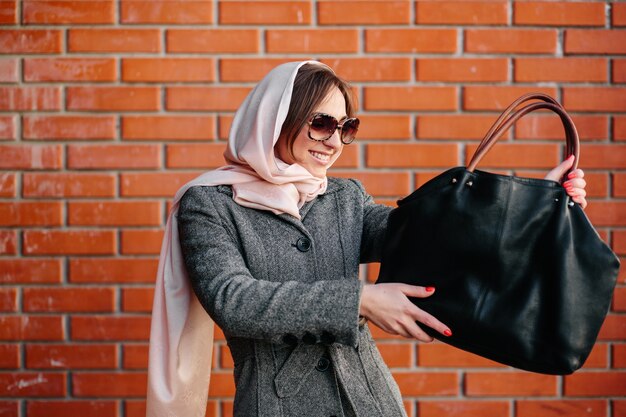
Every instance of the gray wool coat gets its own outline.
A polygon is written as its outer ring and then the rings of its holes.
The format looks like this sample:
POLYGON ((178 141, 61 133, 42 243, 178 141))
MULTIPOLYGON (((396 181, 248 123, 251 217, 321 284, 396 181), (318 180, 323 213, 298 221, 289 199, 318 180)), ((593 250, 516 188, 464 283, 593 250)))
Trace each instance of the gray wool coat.
POLYGON ((181 244, 186 266, 195 292, 205 309, 224 332, 234 360, 235 395, 234 412, 235 417, 300 417, 304 416, 383 417, 406 416, 399 390, 374 343, 367 325, 359 326, 359 306, 362 284, 358 278, 359 263, 378 261, 390 207, 375 204, 358 181, 329 177, 327 192, 301 207, 301 221, 287 214, 276 215, 270 212, 243 207, 233 201, 231 186, 195 187, 188 190, 181 200, 178 217, 181 244))

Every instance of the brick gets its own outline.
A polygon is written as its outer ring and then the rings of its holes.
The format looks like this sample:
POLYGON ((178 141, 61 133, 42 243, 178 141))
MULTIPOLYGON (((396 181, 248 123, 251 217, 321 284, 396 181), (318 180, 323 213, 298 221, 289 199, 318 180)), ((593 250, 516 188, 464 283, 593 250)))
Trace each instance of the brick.
POLYGON ((266 50, 270 53, 354 53, 358 51, 359 45, 359 35, 357 29, 303 29, 299 30, 283 29, 271 29, 266 31, 266 50))
POLYGON ((612 67, 611 76, 613 83, 626 83, 626 59, 614 59, 612 63, 612 67))
POLYGON ((144 229, 138 230, 129 229, 121 231, 120 253, 124 255, 146 255, 150 254, 157 255, 160 253, 163 236, 163 232, 161 229, 155 230, 148 230, 144 229))
POLYGON ((58 169, 62 167, 62 147, 59 145, 0 145, 0 169, 58 169))
POLYGON ((0 226, 57 226, 61 225, 63 221, 62 216, 62 206, 61 202, 17 202, 0 202, 0 226))
POLYGON ((416 1, 416 24, 422 24, 477 25, 506 25, 508 21, 508 7, 507 2, 499 0, 483 1, 427 1, 416 1))
POLYGON ((529 1, 527 2, 518 2, 514 3, 514 7, 513 20, 515 25, 550 26, 604 26, 605 20, 605 4, 591 1, 581 2, 554 1, 556 2, 529 1))
POLYGON ((215 81, 215 61, 211 58, 124 58, 122 61, 122 80, 126 82, 211 82, 215 81))
MULTIPOLYGON (((491 126, 495 121, 497 117, 493 115, 425 115, 417 117, 417 137, 420 139, 451 139, 455 140, 478 139, 482 139, 491 126)), ((505 134, 504 139, 508 136, 505 134)))
POLYGON ((160 202, 152 201, 116 201, 112 202, 68 202, 68 224, 74 226, 78 225, 83 226, 89 226, 93 225, 102 226, 158 226, 161 222, 161 206, 160 202))
POLYGON ((112 369, 116 367, 118 350, 116 345, 112 344, 103 344, 99 345, 93 344, 31 344, 25 346, 26 367, 30 369, 112 369))
POLYGON ((209 140, 215 139, 215 120, 214 116, 124 116, 121 121, 122 127, 122 137, 126 140, 209 140))
POLYGON ((67 173, 24 173, 22 183, 22 196, 27 197, 115 197, 116 189, 116 183, 115 176, 111 174, 67 173))
POLYGON ((0 174, 0 197, 15 197, 16 193, 16 173, 11 173, 5 172, 0 174))
POLYGON ((616 287, 613 295, 612 310, 617 312, 621 312, 626 311, 626 287, 616 287))
POLYGON ((158 52, 162 50, 161 41, 161 35, 159 29, 108 29, 104 28, 92 29, 87 29, 77 28, 68 30, 68 52, 87 52, 91 53, 95 52, 104 53, 120 52, 124 53, 137 52, 158 52))
POLYGON ((62 30, 41 30, 19 29, 4 29, 0 31, 0 53, 7 54, 37 54, 60 53, 62 50, 62 30))
MULTIPOLYGON (((16 0, 4 0, 0 2, 0 24, 18 24, 17 13, 17 5, 16 0)), ((13 408, 13 404, 9 405, 6 406, 13 408)), ((17 416, 17 408, 14 415, 17 416)), ((2 409, 0 406, 0 410, 2 409)), ((9 413, 9 415, 13 415, 9 413)), ((1 416, 5 417, 4 415, 1 416)))
POLYGON ((146 407, 145 400, 137 401, 139 400, 125 400, 124 408, 125 416, 128 417, 142 417, 146 415, 146 407))
MULTIPOLYGON (((331 170, 337 170, 346 168, 354 168, 359 167, 361 158, 360 148, 356 146, 351 147, 344 147, 340 158, 336 161, 331 170)), ((331 171, 331 174, 335 171, 331 171)))
MULTIPOLYGON (((606 318, 603 324, 598 336, 598 340, 619 340, 623 341, 626 340, 626 315, 619 315, 609 314, 606 318)), ((622 213, 626 213, 623 209, 622 207, 622 213)), ((626 204, 622 205, 626 207, 626 204)), ((626 222, 622 223, 626 224, 626 222)))
POLYGON ((113 288, 61 288, 39 287, 23 288, 23 296, 22 310, 26 312, 113 312, 115 308, 115 293, 113 288))
POLYGON ((2 58, 0 61, 0 82, 10 82, 15 83, 19 81, 18 70, 18 60, 13 58, 2 58))
POLYGON ((379 168, 388 167, 425 168, 423 167, 448 167, 456 165, 458 162, 457 158, 458 149, 456 144, 368 144, 366 147, 366 166, 379 168))
POLYGON ((72 340, 88 341, 129 341, 133 340, 138 341, 145 341, 149 340, 150 326, 150 317, 148 316, 86 316, 77 316, 70 317, 71 336, 72 340))
POLYGON ((61 89, 58 87, 28 87, 24 88, 12 87, 0 87, 0 111, 36 111, 61 110, 61 89))
POLYGON ((626 254, 626 231, 622 230, 617 230, 613 231, 613 243, 612 247, 613 251, 614 251, 619 254, 626 254))
POLYGON ((333 171, 332 175, 344 178, 352 178, 361 181, 369 193, 374 196, 399 196, 408 194, 410 191, 410 175, 406 172, 349 172, 333 171))
POLYGON ((77 255, 98 254, 102 255, 115 253, 116 245, 116 236, 114 231, 96 230, 28 230, 23 232, 22 250, 25 255, 77 255))
POLYGON ((626 88, 608 87, 565 87, 563 90, 563 105, 570 111, 614 112, 626 112, 626 88))
POLYGON ((66 105, 68 110, 87 111, 155 111, 160 109, 160 89, 157 87, 122 87, 108 86, 106 87, 67 87, 66 92, 66 105))
POLYGON ((103 1, 89 1, 89 2, 70 0, 61 0, 57 1, 51 0, 40 1, 32 0, 23 1, 22 12, 22 23, 27 24, 43 24, 47 25, 68 24, 111 24, 115 23, 115 7, 113 0, 103 1))
POLYGON ((468 29, 465 33, 465 40, 464 51, 474 53, 486 53, 490 54, 499 53, 528 54, 555 54, 557 47, 557 31, 548 29, 516 29, 468 29))
POLYGON ((598 396, 622 396, 626 395, 626 372, 581 372, 564 377, 564 395, 575 397, 598 396))
POLYGON ((22 135, 24 139, 49 140, 104 140, 116 138, 116 123, 115 116, 41 116, 23 116, 23 128, 22 135))
POLYGON ((421 53, 444 53, 449 54, 457 51, 457 29, 397 29, 366 29, 364 33, 365 35, 365 52, 421 53))
POLYGON ((73 373, 72 378, 72 395, 76 397, 144 397, 147 387, 147 373, 101 373, 73 373))
POLYGON ((614 116, 613 121, 612 128, 613 126, 614 139, 617 141, 622 141, 626 140, 626 116, 614 116))
POLYGON ((223 86, 199 87, 200 86, 188 87, 176 86, 166 88, 166 109, 172 111, 236 111, 249 93, 252 88, 246 87, 227 87, 223 86))
POLYGON ((255 82, 259 81, 272 69, 281 64, 292 61, 292 59, 266 58, 222 58, 220 61, 220 80, 223 82, 255 82))
POLYGON ((218 115, 218 137, 221 139, 228 139, 231 125, 233 120, 233 115, 218 115))
POLYGON ((61 82, 65 81, 76 82, 99 82, 114 81, 117 77, 116 60, 113 58, 25 58, 23 64, 24 80, 28 82, 61 82))
POLYGON ((121 23, 132 24, 208 24, 213 23, 213 0, 182 1, 184 2, 157 1, 122 0, 120 7, 120 19, 121 23))
POLYGON ((568 54, 622 54, 626 53, 626 31, 602 29, 566 29, 564 37, 564 52, 568 54))
POLYGON ((495 396, 553 396, 557 394, 557 376, 517 372, 469 372, 466 374, 465 387, 466 395, 472 397, 495 396))
POLYGON ((17 230, 0 230, 0 255, 15 255, 17 252, 17 230))
POLYGON ((363 105, 365 110, 406 111, 406 110, 421 111, 452 111, 457 109, 457 89, 454 87, 409 87, 392 86, 388 87, 376 86, 364 88, 364 96, 363 105))
POLYGON ((626 145, 606 145, 584 144, 581 147, 581 168, 588 169, 622 169, 626 168, 626 145))
POLYGON ((4 287, 0 287, 0 312, 13 312, 17 311, 17 289, 9 287, 9 288, 4 287))
POLYGON ((322 62, 330 66, 341 77, 352 82, 369 81, 377 81, 381 82, 390 81, 407 81, 411 79, 411 72, 412 60, 409 58, 393 58, 387 57, 385 58, 343 58, 325 59, 322 62))
POLYGON ((626 368, 626 344, 613 344, 612 356, 613 368, 626 368))
POLYGON ((232 372, 211 372, 211 382, 208 393, 209 397, 223 397, 227 396, 232 397, 234 396, 235 390, 234 380, 232 376, 232 372))
POLYGON ((399 367, 404 368, 412 366, 413 350, 413 345, 405 343, 395 343, 391 342, 389 343, 378 343, 377 347, 381 354, 386 365, 391 368, 399 367))
POLYGON ((409 24, 411 14, 410 10, 411 4, 405 1, 396 1, 394 0, 382 1, 377 0, 364 2, 362 1, 345 1, 337 2, 328 0, 324 0, 317 3, 317 12, 318 24, 323 25, 380 25, 409 24))
POLYGON ((608 343, 596 343, 593 347, 591 352, 587 358, 582 369, 586 370, 595 368, 599 368, 606 369, 609 365, 608 361, 609 355, 608 349, 609 345, 608 343))
POLYGON ((154 287, 144 288, 138 288, 134 287, 132 288, 122 288, 122 311, 127 312, 145 312, 150 313, 152 310, 154 295, 154 287))
POLYGON ((61 316, 8 315, 0 316, 0 340, 5 341, 58 341, 63 340, 65 334, 61 316))
POLYGON ((169 29, 166 33, 166 38, 167 52, 172 53, 250 53, 259 52, 260 46, 260 40, 259 31, 255 29, 169 29))
POLYGON ((626 26, 626 4, 612 3, 611 6, 611 20, 612 26, 617 27, 622 27, 626 26))
POLYGON ((62 397, 66 395, 66 375, 62 373, 52 373, 14 372, 9 373, 0 373, 0 395, 18 397, 24 396, 33 397, 62 397))
MULTIPOLYGON (((224 369, 234 369, 234 361, 232 355, 228 346, 214 344, 214 351, 217 351, 219 348, 219 368, 224 369)), ((213 368, 217 370, 218 366, 216 355, 214 355, 214 359, 213 368)))
POLYGON ((16 122, 14 116, 4 116, 0 118, 0 140, 14 140, 16 136, 16 122))
POLYGON ((357 139, 360 140, 378 139, 382 140, 391 139, 409 139, 412 135, 411 117, 407 115, 377 115, 369 114, 367 115, 359 115, 360 123, 357 139))
POLYGON ((121 186, 120 195, 126 197, 172 197, 180 187, 198 176, 197 172, 151 172, 147 173, 123 173, 120 178, 121 186))
POLYGON ((571 82, 604 82, 608 81, 608 60, 604 58, 519 58, 514 60, 514 69, 515 73, 514 78, 516 82, 537 82, 548 81, 571 82))
POLYGON ((236 2, 219 2, 219 23, 222 25, 303 25, 311 23, 311 6, 309 2, 293 1, 238 1, 236 2))
POLYGON ((149 346, 146 344, 124 344, 123 350, 122 363, 122 367, 125 369, 147 369, 148 365, 148 360, 149 346))
POLYGON ((223 153, 225 150, 225 144, 173 144, 166 147, 166 164, 167 168, 215 168, 225 164, 223 153))
POLYGON ((626 416, 626 401, 624 400, 612 400, 613 409, 614 415, 613 413, 613 417, 622 417, 626 416))
POLYGON ((509 76, 509 61, 505 58, 425 58, 417 60, 416 79, 420 81, 466 82, 507 81, 509 76))
MULTIPOLYGON (((17 344, 0 344, 0 368, 5 369, 16 369, 20 367, 20 346, 17 344)), ((0 405, 0 410, 2 409, 0 405)))
POLYGON ((575 417, 603 417, 607 415, 608 405, 606 400, 519 400, 515 402, 516 416, 521 417, 533 417, 537 416, 548 417, 558 417, 562 416, 575 417))
POLYGON ((503 365, 476 355, 456 348, 446 344, 437 343, 431 344, 421 344, 417 346, 417 356, 418 360, 417 365, 421 367, 440 367, 447 368, 451 367, 456 368, 470 367, 475 368, 490 368, 505 367, 503 365))
POLYGON ((459 383, 457 374, 450 372, 408 372, 392 372, 393 376, 399 386, 401 393, 405 396, 453 396, 458 395, 458 389, 459 383))
POLYGON ((506 417, 510 416, 510 404, 504 401, 470 401, 466 400, 446 401, 437 400, 435 401, 423 401, 419 400, 417 407, 419 417, 436 417, 440 416, 453 417, 506 417))
POLYGON ((473 111, 497 110, 499 111, 503 110, 514 101, 521 96, 528 93, 539 92, 547 94, 556 98, 557 92, 556 88, 546 87, 540 87, 534 86, 530 87, 522 86, 468 86, 463 88, 463 109, 473 111))
POLYGON ((69 145, 67 149, 67 163, 69 169, 141 169, 158 168, 161 164, 161 150, 159 146, 155 145, 112 145, 108 146, 92 145, 69 145))
POLYGON ((158 262, 158 258, 76 258, 69 260, 69 282, 74 283, 154 283, 157 274, 158 262))
POLYGON ((14 259, 0 258, 0 283, 5 284, 13 283, 17 284, 40 283, 48 283, 52 284, 61 282, 61 259, 46 259, 42 258, 34 259, 14 259))
MULTIPOLYGON (((544 115, 528 115, 519 120, 516 124, 515 131, 515 135, 516 139, 554 139, 563 140, 565 136, 563 125, 560 118, 554 114, 544 115)), ((581 140, 592 140, 605 139, 609 138, 608 121, 607 116, 601 115, 573 115, 571 116, 581 140)))
POLYGON ((27 401, 26 409, 28 417, 54 417, 77 416, 102 417, 118 417, 117 408, 118 410, 118 401, 94 400, 65 400, 53 401, 49 400, 41 401, 27 401))
MULTIPOLYGON (((550 169, 556 166, 559 162, 559 147, 555 144, 530 144, 508 143, 499 143, 491 149, 485 157, 478 163, 479 168, 546 168, 550 169)), ((466 149, 464 162, 468 164, 475 152, 477 145, 471 144, 466 149)))

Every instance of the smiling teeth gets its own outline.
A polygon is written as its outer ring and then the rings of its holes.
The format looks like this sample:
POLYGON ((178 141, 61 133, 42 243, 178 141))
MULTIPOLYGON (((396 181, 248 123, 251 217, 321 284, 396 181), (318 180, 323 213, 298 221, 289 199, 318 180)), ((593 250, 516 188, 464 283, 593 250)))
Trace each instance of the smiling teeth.
POLYGON ((320 153, 316 152, 310 152, 314 157, 323 161, 327 161, 330 159, 330 155, 320 153))

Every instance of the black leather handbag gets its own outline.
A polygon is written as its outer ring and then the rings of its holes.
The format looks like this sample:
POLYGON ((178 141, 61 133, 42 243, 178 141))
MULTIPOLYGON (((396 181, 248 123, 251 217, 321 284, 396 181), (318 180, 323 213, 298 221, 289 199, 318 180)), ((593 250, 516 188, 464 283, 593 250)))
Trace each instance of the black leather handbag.
POLYGON ((567 155, 576 155, 575 169, 579 155, 578 136, 573 122, 558 102, 544 94, 532 94, 521 97, 505 110, 479 145, 468 167, 457 167, 440 174, 400 201, 390 215, 378 283, 395 282, 437 287, 431 297, 410 299, 420 308, 432 314, 451 328, 453 335, 447 338, 422 325, 427 333, 453 346, 520 369, 546 374, 569 374, 580 368, 590 353, 609 308, 619 268, 619 260, 599 236, 579 205, 570 200, 563 187, 555 181, 502 175, 476 170, 479 161, 516 120, 535 110, 547 109, 559 114, 565 128, 567 155), (531 99, 543 100, 520 106, 531 99))

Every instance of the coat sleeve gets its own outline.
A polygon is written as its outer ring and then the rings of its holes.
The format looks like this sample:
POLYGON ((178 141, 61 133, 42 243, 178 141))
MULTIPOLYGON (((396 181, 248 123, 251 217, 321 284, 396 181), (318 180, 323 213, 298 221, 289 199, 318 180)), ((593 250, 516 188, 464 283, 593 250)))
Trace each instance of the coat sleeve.
POLYGON ((363 225, 361 241, 360 263, 380 262, 387 228, 388 218, 392 208, 382 204, 375 203, 371 195, 368 194, 360 182, 352 180, 359 188, 361 192, 363 200, 363 225))
POLYGON ((196 294, 205 309, 222 330, 231 336, 266 340, 275 343, 295 344, 303 341, 307 343, 337 343, 356 346, 358 337, 358 316, 362 283, 354 279, 337 280, 306 283, 294 281, 276 282, 257 279, 251 275, 241 251, 241 246, 232 232, 225 224, 203 187, 191 187, 181 200, 178 216, 178 223, 181 247, 187 271, 196 294))

